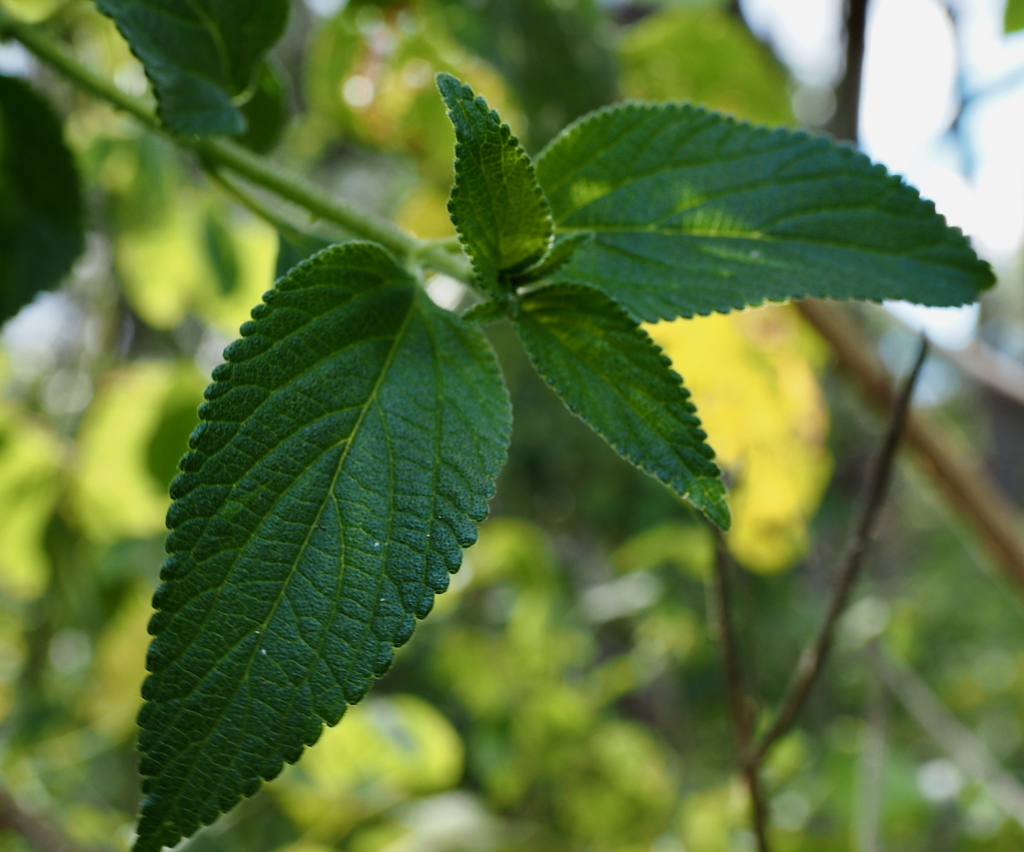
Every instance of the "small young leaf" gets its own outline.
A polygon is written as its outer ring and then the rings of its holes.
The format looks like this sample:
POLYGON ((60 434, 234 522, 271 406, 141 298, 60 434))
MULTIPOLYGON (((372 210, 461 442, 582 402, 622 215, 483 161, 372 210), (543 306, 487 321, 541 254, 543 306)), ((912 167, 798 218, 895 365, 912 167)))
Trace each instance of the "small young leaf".
POLYGON ((578 248, 588 242, 594 235, 590 232, 585 231, 559 236, 555 241, 547 255, 539 262, 513 278, 515 284, 538 281, 551 276, 568 263, 571 258, 578 248))
POLYGON ((160 117, 171 130, 182 134, 209 135, 235 135, 246 131, 246 119, 232 101, 254 85, 254 75, 264 55, 282 34, 289 13, 289 0, 159 0, 155 2, 138 2, 134 0, 97 0, 97 9, 113 19, 134 53, 142 62, 155 90, 160 117))
POLYGON ((552 285, 522 297, 515 326, 537 370, 576 414, 588 423, 624 457, 656 477, 684 497, 722 529, 728 529, 730 520, 723 483, 698 417, 679 376, 670 369, 668 359, 629 315, 601 292, 580 286, 552 285))
POLYGON ((903 299, 930 305, 958 305, 972 301, 994 281, 990 267, 976 256, 967 240, 912 189, 849 147, 801 133, 758 128, 688 105, 629 104, 596 112, 563 132, 539 157, 536 174, 550 201, 558 233, 592 230, 596 236, 554 277, 601 288, 639 317, 652 321, 806 296, 871 299, 903 299))
POLYGON ((406 642, 461 562, 461 549, 474 541, 506 449, 510 428, 509 402, 492 352, 482 334, 432 303, 415 281, 376 244, 352 242, 330 248, 297 267, 268 294, 218 367, 172 491, 166 561, 155 603, 139 743, 144 796, 136 852, 152 852, 188 836, 291 763, 391 665, 393 648, 406 642))
POLYGON ((14 315, 40 291, 58 286, 84 248, 83 207, 78 174, 70 152, 63 141, 60 121, 47 102, 21 80, 0 76, 0 323, 14 315))
POLYGON ((503 273, 521 270, 540 260, 548 251, 552 236, 552 223, 549 207, 538 184, 532 162, 509 128, 480 96, 475 97, 471 88, 448 74, 438 74, 437 82, 456 132, 455 182, 448 205, 451 218, 470 257, 481 285, 495 292, 500 292, 499 279, 503 273))

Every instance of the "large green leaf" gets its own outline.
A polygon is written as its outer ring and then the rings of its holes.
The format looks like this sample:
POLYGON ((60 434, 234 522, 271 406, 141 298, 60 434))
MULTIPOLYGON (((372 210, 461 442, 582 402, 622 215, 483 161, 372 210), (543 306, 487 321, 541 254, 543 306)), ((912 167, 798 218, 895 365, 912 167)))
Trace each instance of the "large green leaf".
POLYGON ((558 233, 594 231, 594 238, 579 249, 555 278, 599 287, 643 319, 673 318, 804 296, 871 299, 904 299, 924 304, 948 306, 970 302, 995 280, 988 265, 977 258, 968 241, 911 188, 849 147, 802 133, 753 127, 689 105, 629 104, 595 113, 567 129, 543 153, 537 162, 537 175, 550 202, 558 233))
POLYGON ((99 10, 113 19, 144 67, 157 95, 160 116, 168 127, 179 133, 200 135, 239 134, 246 130, 246 121, 234 100, 248 93, 263 56, 282 34, 289 13, 289 0, 96 0, 99 10))
POLYGON ((191 834, 292 762, 390 666, 394 647, 406 642, 461 562, 461 549, 474 541, 504 455, 510 429, 509 403, 493 354, 481 333, 432 304, 410 276, 374 243, 349 243, 327 249, 293 270, 265 299, 217 368, 179 476, 172 486, 167 559, 153 617, 139 741, 145 795, 136 850, 150 852, 191 834))
POLYGON ((77 171, 71 155, 63 140, 60 122, 47 103, 21 80, 0 76, 0 323, 12 316, 40 291, 58 285, 84 247, 82 199, 77 171))
POLYGON ((456 132, 455 182, 449 202, 449 212, 462 242, 470 256, 480 284, 495 291, 502 274, 521 270, 544 257, 551 243, 552 225, 550 210, 538 184, 532 162, 509 128, 481 97, 475 96, 471 88, 448 74, 438 74, 437 82, 456 132))
POLYGON ((679 376, 671 370, 668 359, 631 317, 603 293, 585 287, 556 285, 524 295, 518 306, 516 328, 536 368, 572 410, 604 437, 621 455, 664 482, 725 530, 730 524, 723 483, 698 417, 679 376))

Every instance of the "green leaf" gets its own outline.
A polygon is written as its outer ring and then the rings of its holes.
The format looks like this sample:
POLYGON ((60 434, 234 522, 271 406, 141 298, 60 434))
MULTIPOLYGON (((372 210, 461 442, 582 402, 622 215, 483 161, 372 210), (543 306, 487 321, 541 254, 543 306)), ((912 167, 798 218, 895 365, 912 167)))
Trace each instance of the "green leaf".
POLYGON ((275 268, 275 279, 285 276, 292 268, 330 245, 332 241, 320 236, 289 229, 287 233, 279 231, 278 253, 275 268))
POLYGON ((83 207, 78 174, 71 155, 63 140, 60 121, 47 102, 21 80, 0 76, 0 323, 14 315, 40 291, 58 286, 84 248, 83 207))
POLYGON ((701 314, 803 296, 904 300, 947 307, 970 302, 995 281, 989 266, 978 258, 963 235, 952 227, 913 189, 848 147, 802 133, 753 127, 689 105, 629 104, 597 112, 564 131, 538 158, 537 175, 551 204, 558 234, 590 230, 596 234, 555 277, 559 280, 599 287, 644 320, 701 314))
POLYGON ((376 244, 352 242, 329 248, 295 269, 266 295, 216 371, 172 492, 166 560, 153 618, 139 742, 144 795, 136 851, 152 852, 209 823, 291 762, 390 666, 394 648, 406 642, 461 562, 461 549, 474 541, 505 452, 510 430, 509 402, 492 352, 482 334, 433 304, 410 276, 376 244))
POLYGON ((539 262, 515 277, 515 283, 527 283, 540 280, 551 276, 568 263, 578 248, 586 243, 593 237, 592 233, 584 231, 560 236, 556 239, 547 255, 539 262))
POLYGON ((495 299, 477 304, 465 312, 461 316, 464 322, 472 325, 487 324, 496 322, 509 316, 510 300, 495 299))
POLYGON ((1006 6, 1004 16, 1004 31, 1007 35, 1024 29, 1024 0, 1008 0, 1006 6))
POLYGON ((475 97, 471 88, 448 74, 438 74, 437 82, 456 133, 455 182, 448 205, 451 218, 470 257, 480 283, 491 290, 500 291, 499 280, 506 273, 522 270, 543 258, 552 242, 552 223, 549 207, 538 184, 532 162, 509 128, 480 96, 475 97))
POLYGON ((286 88, 281 72, 269 62, 264 62, 258 70, 251 97, 241 108, 247 127, 246 131, 236 138, 239 143, 260 154, 266 154, 276 146, 281 137, 288 119, 288 110, 286 88))
POLYGON ((595 0, 516 0, 475 0, 471 3, 450 0, 446 20, 456 36, 477 56, 496 68, 515 90, 518 102, 530 119, 524 131, 524 143, 529 151, 537 150, 570 121, 613 100, 618 88, 618 69, 608 36, 609 16, 606 5, 595 0))
POLYGON ((730 520, 723 483, 698 417, 679 376, 670 369, 668 360, 632 318, 604 294, 586 287, 555 285, 528 294, 521 299, 515 326, 536 368, 568 406, 627 459, 662 481, 723 529, 728 529, 730 520))
POLYGON ((181 134, 210 135, 236 135, 246 131, 246 120, 233 100, 247 95, 251 86, 257 85, 256 72, 266 52, 281 36, 289 14, 289 0, 97 0, 97 9, 113 19, 135 55, 141 60, 156 92, 160 117, 170 129, 181 134))

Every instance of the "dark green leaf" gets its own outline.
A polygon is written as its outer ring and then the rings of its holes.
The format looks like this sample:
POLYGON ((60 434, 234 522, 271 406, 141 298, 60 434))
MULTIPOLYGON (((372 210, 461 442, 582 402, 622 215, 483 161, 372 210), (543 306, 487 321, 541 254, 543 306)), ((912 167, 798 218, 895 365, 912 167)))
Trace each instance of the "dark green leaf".
POLYGON ((63 140, 60 121, 46 102, 21 80, 0 76, 0 323, 14 315, 40 291, 58 286, 84 248, 83 207, 78 174, 71 155, 63 140))
POLYGON ((214 270, 219 291, 223 295, 230 295, 236 288, 239 278, 239 264, 231 234, 219 213, 212 208, 207 213, 204 225, 204 235, 208 257, 214 270))
POLYGON ((514 0, 472 0, 445 0, 447 22, 456 36, 475 53, 494 65, 515 90, 523 110, 530 118, 523 141, 529 151, 537 150, 569 122, 590 111, 614 100, 618 86, 616 62, 607 33, 609 22, 605 4, 590 0, 514 0))
POLYGON ((437 82, 456 132, 455 181, 448 208, 461 240, 471 258, 480 284, 496 291, 500 274, 521 270, 540 260, 548 251, 552 236, 551 212, 536 179, 533 164, 508 127, 481 97, 474 97, 473 90, 450 75, 438 74, 437 82))
POLYGON ((577 232, 567 235, 561 235, 556 239, 549 252, 540 262, 526 270, 515 279, 518 284, 519 280, 523 282, 537 281, 552 275, 568 263, 578 248, 590 240, 594 235, 589 232, 577 232))
POLYGON ((275 280, 284 276, 295 266, 330 245, 331 241, 317 235, 308 234, 295 230, 289 230, 288 233, 279 232, 279 247, 275 270, 275 280))
POLYGON ((263 63, 257 73, 256 84, 249 99, 241 108, 247 127, 246 131, 236 138, 239 143, 258 153, 265 154, 276 146, 282 135, 288 116, 286 88, 281 74, 269 63, 263 63))
POLYGON ((413 279, 374 243, 349 243, 329 248, 295 269, 266 295, 217 370, 173 488, 166 561, 153 620, 139 742, 145 795, 136 850, 150 852, 190 834, 250 794, 317 739, 325 723, 333 725, 391 664, 394 647, 405 643, 461 562, 461 549, 474 541, 505 452, 510 428, 510 407, 493 354, 481 333, 432 304, 413 279))
POLYGON ((161 118, 170 129, 183 134, 208 135, 235 135, 246 131, 245 118, 232 99, 242 96, 256 83, 255 73, 266 52, 282 34, 289 12, 289 0, 115 0, 96 0, 99 10, 113 19, 136 55, 142 62, 155 90, 161 118))
POLYGON ((592 230, 596 237, 577 252, 555 279, 598 287, 647 321, 717 311, 802 296, 872 299, 902 299, 930 305, 959 305, 972 301, 995 280, 988 265, 977 258, 968 241, 911 188, 851 148, 801 133, 756 128, 692 106, 629 104, 595 113, 568 129, 539 157, 536 173, 551 205, 558 233, 592 230))
POLYGON ((536 369, 574 412, 605 438, 621 455, 665 483, 725 530, 730 521, 723 483, 688 393, 667 359, 633 319, 604 294, 586 287, 553 285, 522 297, 515 325, 536 369))
POLYGON ((1008 34, 1024 29, 1024 0, 1007 0, 1004 16, 1004 32, 1008 34))

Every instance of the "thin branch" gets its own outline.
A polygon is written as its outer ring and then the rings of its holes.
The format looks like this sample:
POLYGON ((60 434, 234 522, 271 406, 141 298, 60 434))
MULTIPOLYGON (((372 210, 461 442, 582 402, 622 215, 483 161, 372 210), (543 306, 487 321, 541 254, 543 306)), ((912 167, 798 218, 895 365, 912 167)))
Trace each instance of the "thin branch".
MULTIPOLYGON (((1024 541, 1020 535, 1021 523, 1017 510, 1002 495, 977 459, 961 446, 954 449, 934 424, 919 414, 910 413, 906 426, 906 440, 919 454, 926 469, 952 505, 975 526, 1008 578, 1020 587, 1024 587, 1024 541)), ((836 308, 817 301, 804 301, 797 304, 803 315, 829 343, 837 358, 840 368, 850 377, 869 403, 879 409, 890 409, 895 395, 888 374, 856 327, 836 308)))
POLYGON ((7 829, 20 834, 29 845, 38 852, 89 852, 85 848, 67 837, 55 827, 21 808, 7 789, 0 785, 0 830, 7 829))
POLYGON ((793 681, 774 723, 753 752, 752 761, 755 766, 759 764, 770 747, 791 728, 819 675, 830 648, 838 621, 846 606, 851 590, 860 573, 871 535, 890 482, 896 450, 907 419, 913 389, 927 355, 928 347, 926 338, 922 337, 918 358, 903 387, 892 414, 881 449, 870 474, 866 497, 859 520, 847 547, 845 563, 825 620, 814 642, 803 652, 793 681))
POLYGON ((760 784, 759 767, 746 759, 751 743, 753 714, 743 686, 743 679, 736 640, 732 625, 731 611, 732 607, 727 574, 731 562, 721 535, 716 533, 716 553, 714 579, 714 589, 715 619, 722 648, 724 670, 739 761, 751 801, 752 819, 759 852, 769 852, 767 837, 767 810, 760 784))
POLYGON ((985 745, 950 712, 918 674, 891 656, 879 654, 876 660, 876 670, 886 686, 921 727, 944 749, 963 772, 985 788, 993 800, 1005 814, 1024 827, 1024 786, 998 762, 985 745))
POLYGON ((16 20, 0 7, 0 38, 13 37, 38 58, 93 95, 130 114, 146 128, 167 135, 180 146, 193 149, 203 160, 231 170, 250 181, 305 209, 314 216, 341 226, 357 236, 376 241, 402 257, 416 257, 429 266, 468 283, 472 277, 466 264, 440 247, 427 246, 412 235, 389 223, 360 211, 322 192, 304 179, 279 165, 254 154, 229 140, 178 136, 162 125, 145 101, 127 94, 83 65, 62 46, 38 27, 16 20))

